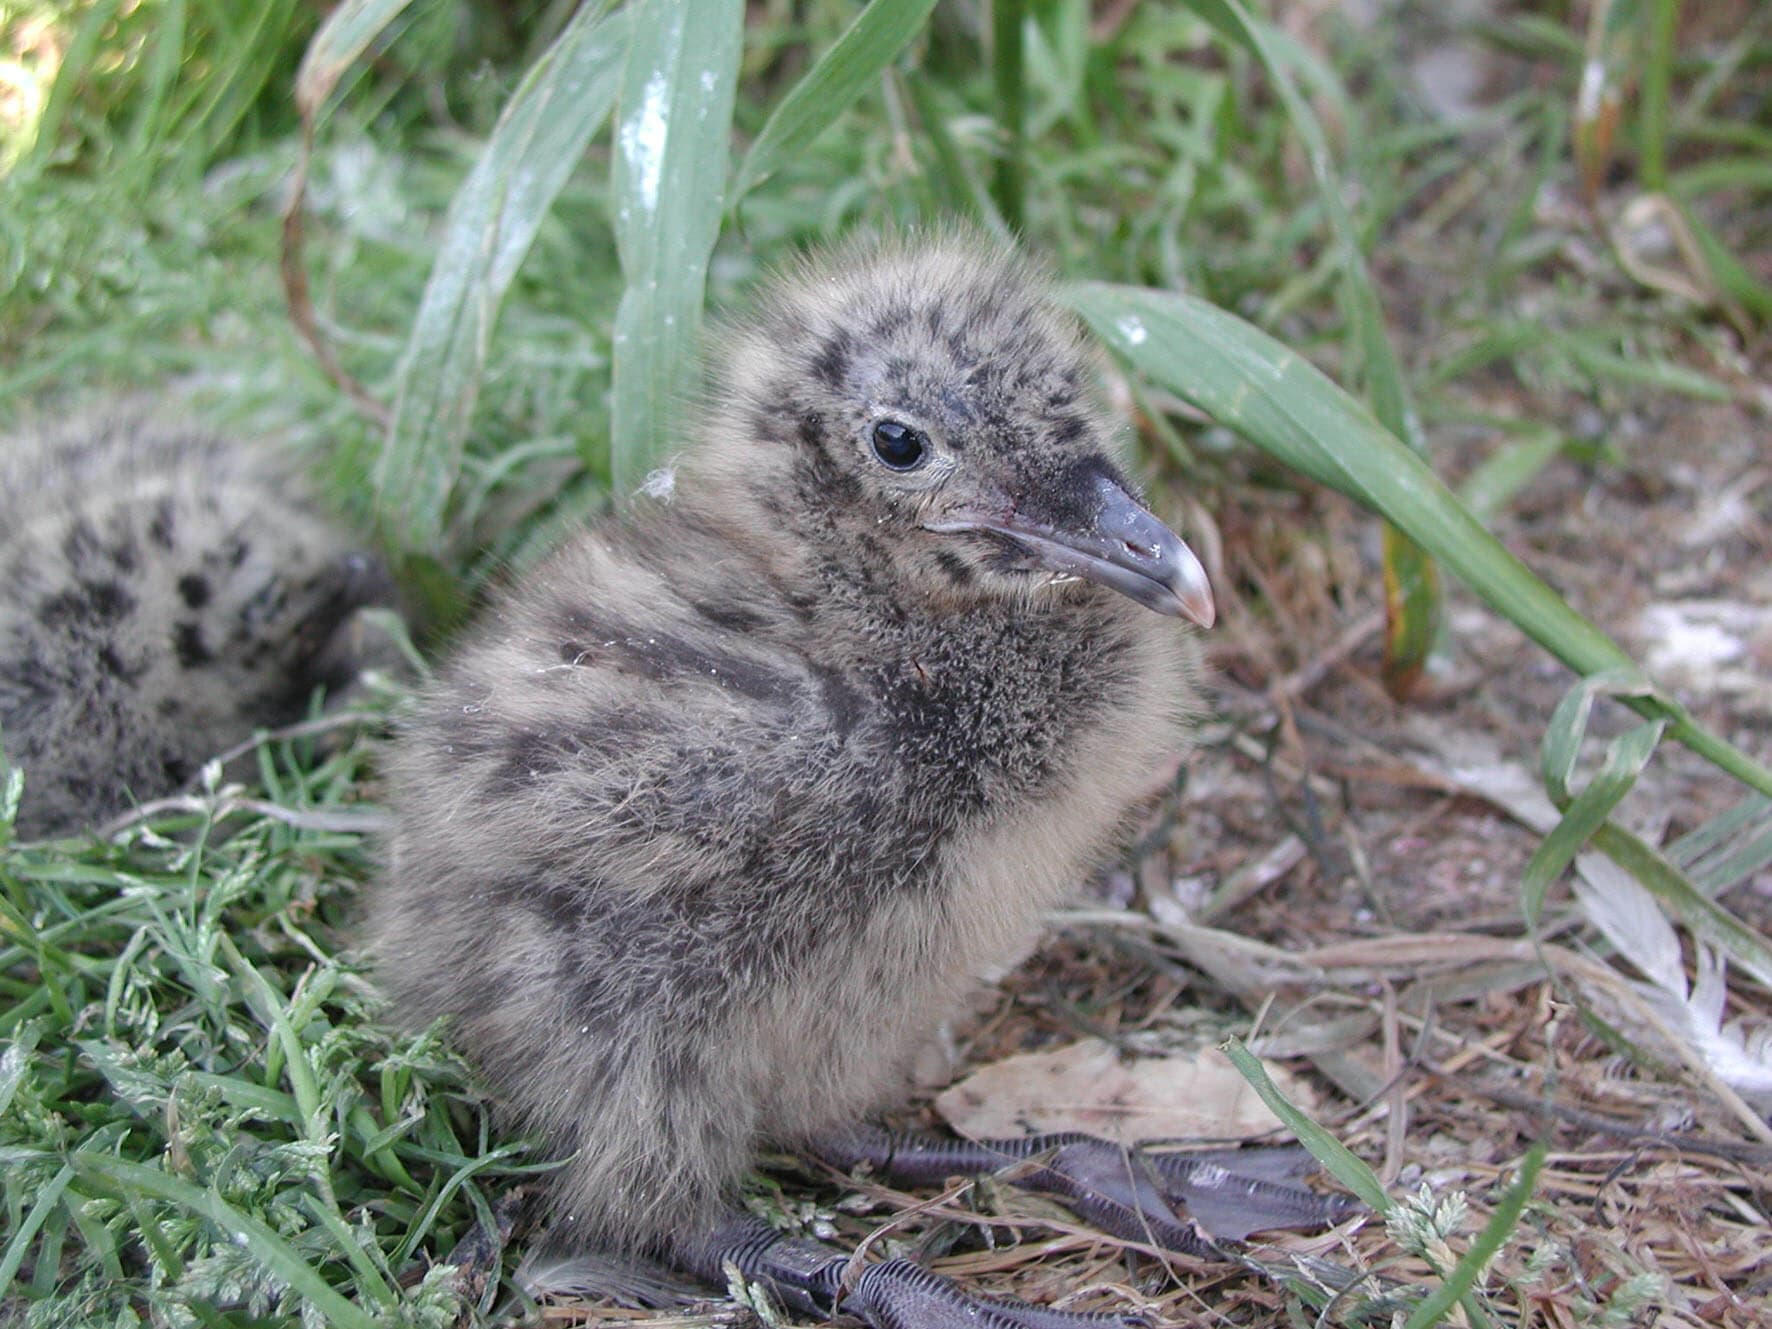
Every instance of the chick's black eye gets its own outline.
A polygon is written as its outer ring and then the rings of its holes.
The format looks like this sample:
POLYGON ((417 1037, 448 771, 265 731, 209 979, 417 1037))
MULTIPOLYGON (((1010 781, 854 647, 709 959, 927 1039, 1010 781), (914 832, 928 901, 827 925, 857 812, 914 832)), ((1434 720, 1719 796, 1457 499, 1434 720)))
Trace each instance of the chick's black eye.
POLYGON ((921 431, 894 420, 883 420, 874 425, 872 439, 874 453, 882 463, 894 470, 907 471, 914 469, 924 461, 929 449, 928 439, 921 431))

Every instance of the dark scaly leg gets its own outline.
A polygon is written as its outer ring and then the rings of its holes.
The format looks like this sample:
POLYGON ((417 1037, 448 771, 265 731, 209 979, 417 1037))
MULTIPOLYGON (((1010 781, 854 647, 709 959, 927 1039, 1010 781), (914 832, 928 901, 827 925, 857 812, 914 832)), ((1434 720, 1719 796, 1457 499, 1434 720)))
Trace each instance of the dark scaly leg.
POLYGON ((968 1141, 865 1128, 817 1142, 814 1153, 845 1171, 865 1163, 880 1174, 903 1184, 932 1185, 956 1175, 988 1173, 1023 1163, 1009 1179, 1020 1187, 1058 1195, 1082 1218, 1117 1237, 1191 1254, 1220 1254, 1216 1240, 1240 1240, 1254 1230, 1325 1227, 1354 1212, 1358 1206, 1344 1197, 1320 1195, 1291 1180, 1308 1164, 1308 1155, 1298 1148, 1217 1150, 1206 1153, 1153 1154, 1076 1132, 1005 1140, 968 1141))
POLYGON ((849 1258, 815 1242, 788 1237, 751 1215, 736 1212, 711 1230, 678 1243, 673 1259, 685 1270, 717 1286, 725 1284, 724 1264, 731 1263, 747 1278, 766 1284, 783 1304, 800 1313, 824 1317, 840 1312, 860 1319, 875 1329, 1140 1329, 1141 1320, 1111 1314, 1062 1312, 1017 1301, 991 1299, 970 1295, 951 1282, 907 1260, 895 1259, 864 1265, 850 1288, 842 1285, 849 1258))

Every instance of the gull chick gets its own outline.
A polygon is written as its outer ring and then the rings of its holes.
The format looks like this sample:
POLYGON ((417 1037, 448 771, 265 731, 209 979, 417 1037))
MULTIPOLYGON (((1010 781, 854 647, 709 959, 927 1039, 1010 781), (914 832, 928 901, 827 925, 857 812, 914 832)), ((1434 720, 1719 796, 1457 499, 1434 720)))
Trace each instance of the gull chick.
MULTIPOLYGON (((907 1065, 984 974, 1024 955, 1050 911, 1109 856, 1141 798, 1186 745, 1196 654, 1187 622, 1211 624, 1213 601, 1200 563, 1144 503, 1117 456, 1115 427, 1096 398, 1096 358, 1029 264, 980 237, 954 234, 860 245, 806 262, 775 280, 751 316, 718 334, 708 387, 664 501, 592 525, 507 589, 446 663, 388 754, 395 829, 370 904, 370 945, 394 1010, 413 1027, 447 1017, 450 1036, 524 1127, 540 1134, 561 1160, 552 1199, 564 1239, 664 1256, 717 1279, 724 1260, 774 1281, 802 1309, 827 1311, 840 1294, 819 1247, 784 1242, 732 1210, 735 1185, 765 1145, 854 1151, 853 1123, 903 1093, 907 1065)), ((926 1323, 929 1297, 958 1325, 1018 1313, 956 1292, 901 1261, 873 1267, 844 1305, 878 1324, 926 1323)))
POLYGON ((264 449, 128 409, 0 438, 0 744, 27 780, 16 829, 27 836, 76 831, 141 800, 169 793, 195 775, 205 761, 254 732, 298 718, 318 686, 343 684, 357 671, 354 610, 389 598, 389 584, 377 565, 322 509, 299 481, 264 449))

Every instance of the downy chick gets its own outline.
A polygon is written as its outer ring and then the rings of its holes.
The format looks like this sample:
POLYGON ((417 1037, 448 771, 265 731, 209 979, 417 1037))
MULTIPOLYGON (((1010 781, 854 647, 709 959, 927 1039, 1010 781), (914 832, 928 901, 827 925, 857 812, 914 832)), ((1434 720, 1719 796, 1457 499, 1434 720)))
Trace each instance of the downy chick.
POLYGON ((378 566, 329 518, 291 472, 261 449, 127 410, 29 430, 0 441, 0 742, 27 779, 17 827, 23 836, 70 832, 185 783, 209 758, 264 728, 297 719, 317 685, 338 686, 356 671, 350 617, 361 605, 388 601, 390 587, 378 566))
POLYGON ((396 826, 371 902, 370 949, 399 1019, 416 1027, 449 1016, 451 1037, 517 1117, 564 1158, 553 1197, 561 1228, 590 1244, 663 1253, 708 1268, 697 1234, 715 1229, 760 1146, 814 1144, 902 1092, 908 1062, 984 973, 1025 953, 1045 917, 1111 852, 1132 808, 1187 741, 1195 650, 1179 617, 1210 624, 1212 599, 1198 561, 1142 504, 1116 458, 1115 429, 1095 397, 1096 360, 1033 270, 986 239, 950 233, 928 241, 855 246, 783 274, 751 317, 725 331, 671 500, 592 525, 507 591, 440 672, 387 758, 396 826))

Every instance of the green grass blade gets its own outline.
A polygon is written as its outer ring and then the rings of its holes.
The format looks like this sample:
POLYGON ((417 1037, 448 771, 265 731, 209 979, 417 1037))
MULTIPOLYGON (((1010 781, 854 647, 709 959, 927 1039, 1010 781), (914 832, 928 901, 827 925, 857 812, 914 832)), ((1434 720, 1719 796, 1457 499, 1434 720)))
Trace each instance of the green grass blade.
POLYGON ((1572 339, 1568 344, 1572 360, 1583 370, 1597 379, 1606 379, 1689 396, 1702 400, 1720 403, 1732 400, 1734 394, 1726 385, 1698 371, 1649 357, 1639 358, 1615 353, 1586 339, 1572 339))
POLYGON ((271 1119, 281 1121, 299 1131, 305 1130, 306 1120, 299 1104, 292 1094, 260 1085, 246 1079, 193 1070, 185 1073, 192 1084, 213 1090, 230 1103, 256 1111, 271 1119))
POLYGON ((587 5, 533 66, 512 96, 478 161, 453 198, 438 251, 399 369, 394 413, 373 479, 378 509, 397 542, 405 549, 435 554, 441 549, 446 507, 456 484, 498 310, 549 209, 613 104, 629 26, 625 12, 598 19, 587 5))
POLYGON ((613 176, 617 241, 626 287, 614 321, 611 479, 618 500, 632 495, 669 443, 677 412, 693 388, 709 258, 719 233, 730 150, 729 137, 743 29, 744 6, 741 0, 647 0, 633 8, 633 35, 622 79, 613 176))
POLYGON ((1267 1105, 1323 1167, 1377 1214, 1390 1210, 1391 1202, 1376 1174, 1333 1135, 1292 1104, 1275 1086, 1261 1062, 1240 1039, 1233 1038, 1218 1046, 1267 1105))
POLYGON ((993 85, 997 112, 1005 134, 993 179, 993 197, 999 213, 1012 232, 1021 232, 1025 214, 1026 176, 1026 94, 1024 72, 1024 44, 1025 0, 991 0, 993 85))
POLYGON ((1639 725, 1610 743, 1602 767, 1582 791, 1568 802, 1562 817, 1540 843, 1523 871, 1521 888, 1527 927, 1536 932, 1547 890, 1606 821, 1611 812, 1628 793, 1656 748, 1666 724, 1658 720, 1639 725))
POLYGON ((146 1244, 170 1281, 176 1282, 183 1278, 186 1266, 165 1226, 141 1196, 131 1192, 125 1192, 124 1199, 135 1222, 135 1231, 146 1244))
POLYGON ((1443 357, 1423 374, 1424 381, 1431 390, 1500 361, 1504 362, 1557 341, 1560 335, 1557 330, 1534 323, 1497 320, 1486 325, 1482 335, 1467 345, 1443 357))
MULTIPOLYGON (((1459 576, 1493 607, 1580 675, 1635 668, 1627 654, 1495 540, 1428 467, 1355 401, 1301 357, 1258 329, 1194 296, 1136 287, 1086 282, 1068 287, 1066 297, 1105 342, 1133 367, 1293 468, 1383 514, 1459 576)), ((1698 726, 1678 704, 1659 695, 1632 702, 1645 715, 1667 718, 1670 735, 1761 792, 1772 793, 1772 770, 1698 726)))
MULTIPOLYGON (((1685 873, 1705 896, 1715 898, 1772 863, 1772 800, 1755 794, 1662 850, 1671 863, 1685 873)), ((0 1092, 0 1111, 4 1111, 4 1094, 0 1092)))
POLYGON ((1772 189, 1772 161, 1763 156, 1746 154, 1742 155, 1710 157, 1670 173, 1668 192, 1682 198, 1691 198, 1714 190, 1735 188, 1764 192, 1772 189))
MULTIPOLYGON (((1427 454, 1418 411, 1385 326, 1382 308, 1365 261, 1357 228, 1346 204, 1326 135, 1295 80, 1271 27, 1251 16, 1238 0, 1189 0, 1189 7, 1230 40, 1248 50, 1261 63, 1285 107, 1294 131, 1304 144, 1320 202, 1331 229, 1366 384, 1378 421, 1417 454, 1427 454)), ((1442 603, 1438 570, 1420 545, 1392 527, 1385 532, 1383 555, 1387 629, 1383 672, 1386 685, 1393 695, 1405 695, 1417 679, 1438 632, 1442 603)))
POLYGON ((1772 824, 1767 824, 1759 834, 1748 839, 1725 855, 1705 864, 1693 876, 1695 886, 1708 897, 1715 897, 1743 882, 1772 863, 1772 824))
POLYGON ((902 80, 902 85, 915 112, 933 160, 931 175, 944 211, 974 218, 994 232, 1007 238, 1006 227, 987 186, 968 166, 966 156, 951 131, 945 105, 934 80, 910 76, 902 80))
POLYGON ((305 120, 312 120, 345 72, 362 56, 369 46, 397 16, 411 4, 413 0, 344 0, 328 17, 307 47, 297 74, 295 92, 297 107, 305 120))
POLYGON ((203 95, 190 111, 181 116, 179 134, 198 138, 205 159, 224 145, 251 111, 275 67, 275 56, 295 20, 296 0, 271 0, 247 11, 251 16, 241 31, 229 33, 228 47, 214 63, 220 75, 202 84, 203 95))
POLYGON ((1518 429, 1518 436, 1503 444, 1472 470, 1458 491, 1462 501, 1480 519, 1486 522, 1502 512, 1510 501, 1525 489, 1549 464, 1560 456, 1566 447, 1566 439, 1555 428, 1528 424, 1518 429))
POLYGON ((1667 182, 1667 159, 1669 92, 1674 55, 1678 0, 1650 0, 1643 15, 1648 34, 1641 78, 1640 161, 1639 174, 1645 188, 1654 191, 1664 190, 1667 182))
POLYGON ((301 1205, 332 1240, 333 1247, 354 1272, 367 1300, 383 1310, 390 1309, 398 1304, 399 1296, 382 1276, 373 1259, 341 1216, 316 1194, 309 1193, 302 1196, 301 1205))
MULTIPOLYGON (((1735 806, 1713 818, 1666 847, 1664 851, 1671 862, 1683 870, 1695 870, 1702 860, 1772 813, 1772 800, 1758 795, 1751 795, 1735 806)), ((4 1111, 4 1099, 0 1097, 0 1111, 4 1111)))
POLYGON ((152 149, 169 127, 164 113, 178 77, 186 39, 187 7, 185 0, 174 0, 163 6, 157 16, 142 64, 144 86, 134 100, 125 159, 134 162, 148 162, 152 156, 152 149))
POLYGON ((323 1140, 327 1135, 328 1120, 323 1108, 321 1090, 309 1057, 309 1050, 291 1021, 286 1000, 252 963, 241 954, 229 937, 221 937, 221 949, 229 967, 241 981, 242 1001, 274 1040, 282 1055, 280 1059, 266 1055, 267 1072, 273 1074, 286 1067, 292 1096, 301 1115, 303 1128, 309 1140, 323 1140))
POLYGON ((54 156, 69 108, 101 52, 104 35, 113 23, 122 0, 97 0, 83 14, 66 51, 37 123, 35 142, 14 171, 15 177, 24 178, 43 169, 54 156))
POLYGON ((1451 1272, 1409 1317, 1404 1329, 1425 1329, 1439 1323, 1461 1299, 1468 1295, 1483 1272, 1498 1253, 1517 1224, 1532 1193, 1546 1153, 1543 1141, 1532 1144, 1523 1160, 1518 1176, 1496 1207, 1481 1232, 1451 1272))
POLYGON ((121 1188, 150 1194, 206 1219, 244 1249, 298 1295, 306 1299, 333 1329, 376 1329, 379 1320, 338 1292, 275 1230, 231 1206, 218 1195, 155 1168, 82 1150, 68 1159, 80 1175, 121 1188))
POLYGON ((747 192, 814 142, 865 91, 923 27, 936 0, 872 0, 850 26, 778 103, 740 164, 732 187, 730 207, 736 209, 747 192))
POLYGON ((64 1165, 36 1198, 30 1210, 26 1213, 0 1261, 0 1298, 5 1298, 39 1231, 50 1214, 59 1203, 74 1175, 72 1167, 64 1165))
POLYGON ((1651 695, 1653 690, 1647 679, 1635 669, 1605 671, 1580 680, 1558 703, 1547 726, 1541 745, 1541 768, 1545 785, 1553 802, 1562 807, 1571 802, 1570 784, 1586 733, 1594 702, 1602 696, 1627 700, 1651 695))
POLYGON ((1707 226, 1690 206, 1682 206, 1681 211, 1697 243, 1712 278, 1724 295, 1763 322, 1772 321, 1772 285, 1760 279, 1732 254, 1713 230, 1707 226))
POLYGON ((1262 65, 1286 109, 1292 127, 1304 145, 1321 207, 1330 227, 1353 317, 1355 338, 1363 360, 1363 374, 1379 421, 1418 454, 1426 454, 1421 424, 1400 365, 1386 333, 1383 312, 1362 251, 1358 229, 1343 199, 1342 185, 1323 129, 1295 82, 1267 24, 1257 20, 1236 0, 1188 0, 1188 6, 1228 39, 1248 50, 1262 65))
MULTIPOLYGON (((478 1174, 492 1168, 507 1158, 521 1154, 526 1146, 520 1142, 490 1150, 476 1159, 458 1164, 425 1204, 400 1245, 393 1252, 390 1261, 395 1266, 401 1265, 417 1251, 441 1212, 458 1190, 472 1182, 478 1174)), ((543 1170, 558 1167, 558 1163, 550 1163, 543 1170)))

